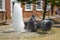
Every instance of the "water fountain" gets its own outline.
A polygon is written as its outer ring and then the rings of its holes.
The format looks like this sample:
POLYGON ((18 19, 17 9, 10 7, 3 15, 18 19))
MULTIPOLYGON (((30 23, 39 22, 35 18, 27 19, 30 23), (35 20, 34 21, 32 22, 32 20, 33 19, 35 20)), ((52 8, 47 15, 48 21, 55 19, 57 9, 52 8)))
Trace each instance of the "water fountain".
MULTIPOLYGON (((21 3, 17 2, 14 3, 12 18, 12 25, 14 29, 14 31, 19 32, 25 32, 24 27, 25 29, 25 26, 23 20, 23 16, 22 12, 21 3)), ((40 25, 36 22, 35 17, 33 14, 32 17, 29 21, 27 25, 27 27, 28 31, 33 32, 35 32, 37 29, 37 25, 40 25)), ((50 28, 52 24, 53 23, 49 20, 45 20, 41 23, 40 24, 41 28, 40 26, 41 30, 45 31, 46 27, 48 32, 49 29, 47 28, 48 26, 48 22, 50 26, 49 26, 50 28), (43 27, 44 27, 44 28, 43 29, 43 27), (51 24, 51 25, 50 25, 50 24, 51 24)))
POLYGON ((24 30, 25 24, 24 26, 23 17, 22 11, 21 4, 16 2, 15 4, 14 2, 14 7, 12 15, 12 25, 14 29, 14 31, 21 32, 25 31, 24 30))

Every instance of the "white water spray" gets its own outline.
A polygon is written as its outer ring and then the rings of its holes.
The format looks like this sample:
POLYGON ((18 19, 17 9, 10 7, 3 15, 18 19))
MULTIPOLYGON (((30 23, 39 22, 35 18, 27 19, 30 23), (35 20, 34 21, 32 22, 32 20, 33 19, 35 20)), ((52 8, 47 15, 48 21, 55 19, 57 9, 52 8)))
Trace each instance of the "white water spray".
POLYGON ((20 3, 15 3, 14 6, 12 17, 12 24, 14 28, 14 31, 21 32, 25 31, 24 30, 25 24, 24 26, 23 17, 21 5, 20 3))

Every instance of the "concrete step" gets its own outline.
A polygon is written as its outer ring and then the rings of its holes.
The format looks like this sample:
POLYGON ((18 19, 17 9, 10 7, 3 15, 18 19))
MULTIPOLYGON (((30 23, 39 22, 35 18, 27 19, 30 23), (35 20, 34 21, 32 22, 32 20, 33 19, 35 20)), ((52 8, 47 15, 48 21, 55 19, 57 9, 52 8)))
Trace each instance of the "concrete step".
POLYGON ((60 24, 60 19, 59 18, 55 18, 53 19, 52 19, 54 23, 59 24, 60 24))
POLYGON ((9 25, 4 25, 0 26, 0 32, 8 32, 13 31, 13 27, 12 27, 9 25))

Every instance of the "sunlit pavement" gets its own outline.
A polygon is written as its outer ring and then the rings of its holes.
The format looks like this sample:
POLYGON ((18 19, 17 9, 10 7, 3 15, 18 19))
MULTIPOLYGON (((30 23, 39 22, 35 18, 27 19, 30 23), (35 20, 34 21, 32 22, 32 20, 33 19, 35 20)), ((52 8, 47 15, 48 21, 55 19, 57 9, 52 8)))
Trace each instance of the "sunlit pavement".
POLYGON ((60 27, 58 25, 54 25, 56 26, 51 28, 53 29, 49 32, 51 33, 46 34, 42 35, 44 34, 35 33, 37 32, 33 33, 27 32, 23 33, 15 32, 9 32, 9 28, 13 28, 9 26, 11 25, 3 25, 5 26, 0 26, 0 40, 60 40, 60 27))

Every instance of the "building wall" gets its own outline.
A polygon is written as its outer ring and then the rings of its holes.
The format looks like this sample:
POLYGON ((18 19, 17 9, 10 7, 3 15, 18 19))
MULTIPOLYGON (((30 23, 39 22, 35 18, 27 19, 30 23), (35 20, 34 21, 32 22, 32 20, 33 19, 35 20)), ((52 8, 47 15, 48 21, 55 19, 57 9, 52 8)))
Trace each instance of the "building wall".
MULTIPOLYGON (((23 17, 26 18, 31 17, 32 13, 33 13, 37 16, 42 16, 43 15, 43 11, 36 11, 36 4, 33 4, 33 11, 25 11, 25 5, 22 5, 23 11, 22 10, 23 14, 23 17)), ((5 0, 5 17, 7 17, 7 19, 10 19, 11 15, 11 8, 10 4, 11 6, 10 0, 5 0)), ((46 16, 47 15, 49 14, 47 13, 51 14, 51 12, 47 12, 46 16)), ((2 15, 0 11, 0 17, 1 19, 2 17, 1 14, 2 15)))
MULTIPOLYGON (((5 9, 4 14, 5 12, 5 18, 10 19, 10 0, 5 0, 5 9)), ((0 12, 0 20, 3 16, 1 10, 0 12)))
MULTIPOLYGON (((44 10, 42 11, 37 11, 36 8, 36 4, 33 4, 33 10, 31 11, 25 11, 25 5, 22 5, 23 11, 22 10, 23 14, 23 17, 26 18, 31 17, 31 16, 33 12, 36 16, 40 17, 38 16, 43 16, 44 10)), ((52 15, 51 10, 51 8, 49 12, 48 10, 46 13, 46 16, 52 15)), ((56 11, 55 10, 56 10, 56 6, 55 5, 54 10, 53 15, 56 15, 56 11)), ((43 6, 44 8, 44 4, 43 2, 43 6)))
POLYGON ((8 18, 6 19, 10 19, 11 13, 10 15, 11 11, 10 2, 10 0, 5 0, 5 16, 8 18))
POLYGON ((36 15, 37 16, 41 16, 43 13, 43 11, 36 11, 36 4, 33 4, 33 10, 31 11, 25 11, 25 5, 22 5, 23 11, 23 17, 26 18, 31 17, 32 13, 36 15))

